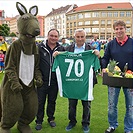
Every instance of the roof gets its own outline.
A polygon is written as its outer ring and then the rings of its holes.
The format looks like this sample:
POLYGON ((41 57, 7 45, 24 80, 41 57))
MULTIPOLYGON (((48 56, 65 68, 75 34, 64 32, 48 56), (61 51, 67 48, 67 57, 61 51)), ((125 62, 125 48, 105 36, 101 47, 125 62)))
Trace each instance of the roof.
POLYGON ((64 7, 61 7, 57 9, 52 8, 52 11, 46 16, 56 15, 57 14, 66 13, 67 11, 72 5, 68 5, 64 7))
POLYGON ((86 10, 94 10, 109 9, 114 9, 112 10, 117 9, 132 9, 132 6, 130 2, 125 2, 121 3, 103 3, 91 4, 78 7, 73 10, 70 11, 77 12, 78 12, 86 10))
POLYGON ((5 21, 10 21, 12 18, 11 17, 7 17, 6 16, 5 21))
POLYGON ((5 21, 10 21, 14 19, 16 19, 20 16, 18 15, 14 16, 16 17, 7 17, 6 16, 5 21))

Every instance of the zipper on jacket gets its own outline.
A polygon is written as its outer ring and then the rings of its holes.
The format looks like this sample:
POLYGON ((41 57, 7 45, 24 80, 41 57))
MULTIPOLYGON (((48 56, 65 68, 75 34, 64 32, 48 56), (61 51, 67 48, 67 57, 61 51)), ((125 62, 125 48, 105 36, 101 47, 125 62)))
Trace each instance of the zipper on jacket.
MULTIPOLYGON (((52 69, 53 59, 53 55, 51 58, 51 55, 47 48, 46 48, 42 46, 41 47, 47 51, 50 56, 50 66, 49 77, 48 86, 52 85, 51 84, 51 75, 52 69)), ((58 47, 61 47, 59 46, 55 48, 53 52, 55 52, 56 51, 58 47)))
POLYGON ((49 63, 50 61, 50 68, 49 75, 48 86, 50 86, 51 82, 51 63, 52 65, 51 59, 51 55, 49 51, 46 49, 48 48, 46 48, 42 46, 41 47, 48 52, 50 59, 49 63))

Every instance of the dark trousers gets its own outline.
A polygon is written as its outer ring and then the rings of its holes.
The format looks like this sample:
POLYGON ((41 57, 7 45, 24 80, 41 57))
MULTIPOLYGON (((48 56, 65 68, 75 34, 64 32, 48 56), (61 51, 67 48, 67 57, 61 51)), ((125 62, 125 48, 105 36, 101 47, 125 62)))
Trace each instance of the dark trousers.
MULTIPOLYGON (((90 115, 91 101, 85 101, 81 100, 83 108, 82 120, 82 124, 83 126, 88 125, 90 125, 90 115)), ((76 124, 77 123, 76 116, 76 109, 78 101, 77 99, 68 99, 69 101, 69 117, 68 115, 70 122, 68 123, 76 124)))
POLYGON ((48 117, 48 122, 50 122, 50 121, 55 119, 54 115, 55 111, 56 101, 58 92, 58 88, 57 85, 52 85, 48 87, 49 86, 45 86, 43 85, 42 87, 37 89, 38 97, 38 103, 39 101, 38 110, 36 122, 38 124, 42 124, 44 116, 44 113, 46 100, 47 98, 47 102, 46 113, 48 117))

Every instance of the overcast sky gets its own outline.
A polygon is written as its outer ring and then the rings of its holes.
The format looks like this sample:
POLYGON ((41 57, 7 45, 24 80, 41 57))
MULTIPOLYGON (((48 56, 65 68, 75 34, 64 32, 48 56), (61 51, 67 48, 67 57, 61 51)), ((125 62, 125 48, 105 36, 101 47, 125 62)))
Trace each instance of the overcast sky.
POLYGON ((5 12, 5 16, 12 17, 13 17, 19 14, 16 8, 16 2, 19 2, 23 4, 27 9, 28 11, 30 7, 34 5, 37 5, 39 10, 38 11, 38 15, 44 15, 44 16, 51 12, 53 7, 55 9, 56 9, 62 6, 70 5, 73 4, 77 4, 77 6, 82 6, 95 3, 106 3, 113 2, 111 3, 116 2, 128 2, 132 3, 133 6, 133 0, 0 0, 0 10, 4 10, 5 12))

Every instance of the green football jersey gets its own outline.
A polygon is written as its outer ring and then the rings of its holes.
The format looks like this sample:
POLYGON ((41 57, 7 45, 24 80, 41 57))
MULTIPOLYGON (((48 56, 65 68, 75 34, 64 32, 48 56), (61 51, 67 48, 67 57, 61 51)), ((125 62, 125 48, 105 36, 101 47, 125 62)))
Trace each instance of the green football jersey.
POLYGON ((56 56, 53 66, 52 71, 55 71, 56 73, 58 84, 59 92, 61 97, 84 100, 93 100, 93 68, 96 72, 100 67, 100 65, 98 57, 91 51, 93 50, 88 50, 90 51, 86 51, 78 53, 68 52, 64 52, 56 56))

